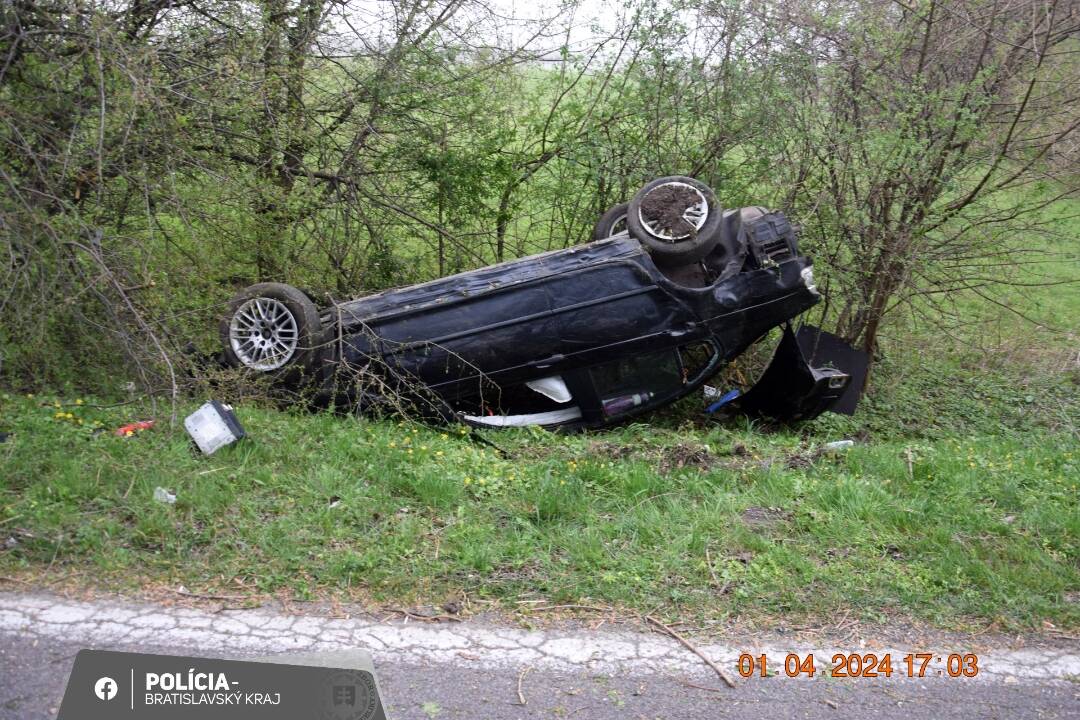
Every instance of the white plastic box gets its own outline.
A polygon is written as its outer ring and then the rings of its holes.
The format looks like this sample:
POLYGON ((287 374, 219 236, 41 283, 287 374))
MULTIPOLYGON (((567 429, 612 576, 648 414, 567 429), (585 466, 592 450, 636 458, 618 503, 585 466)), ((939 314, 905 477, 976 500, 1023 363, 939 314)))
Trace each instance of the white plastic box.
POLYGON ((197 411, 185 418, 184 427, 203 453, 208 455, 246 436, 230 406, 212 400, 201 406, 197 411))

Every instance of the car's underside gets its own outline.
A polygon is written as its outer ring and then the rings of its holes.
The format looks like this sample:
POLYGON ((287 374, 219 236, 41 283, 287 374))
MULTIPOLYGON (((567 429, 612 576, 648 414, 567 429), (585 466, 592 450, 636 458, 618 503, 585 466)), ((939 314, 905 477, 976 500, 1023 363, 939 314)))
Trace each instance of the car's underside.
MULTIPOLYGON (((751 207, 722 213, 711 190, 691 178, 662 178, 644 187, 628 205, 614 208, 599 221, 593 243, 493 265, 426 283, 334 304, 320 311, 296 288, 268 283, 252 286, 235 298, 221 327, 227 362, 274 375, 283 383, 317 385, 317 402, 362 409, 387 406, 389 398, 405 399, 445 418, 488 427, 531 425, 566 428, 596 427, 618 422, 671 403, 694 391, 769 330, 786 323, 818 302, 810 259, 799 255, 794 230, 782 214, 751 207)), ((771 370, 772 402, 756 406, 774 417, 810 417, 825 409, 850 387, 850 373, 836 367, 811 367, 810 354, 787 351, 785 360, 792 368, 771 370), (790 413, 775 398, 789 376, 793 381, 790 413), (808 386, 801 365, 816 372, 808 386)), ((756 407, 752 391, 746 408, 756 407)))

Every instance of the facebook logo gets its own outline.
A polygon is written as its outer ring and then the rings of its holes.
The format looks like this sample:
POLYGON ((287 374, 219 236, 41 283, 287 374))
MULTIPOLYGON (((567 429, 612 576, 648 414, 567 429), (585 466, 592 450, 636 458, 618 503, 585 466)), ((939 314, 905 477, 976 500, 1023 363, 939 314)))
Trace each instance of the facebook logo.
POLYGON ((117 683, 112 679, 108 677, 102 677, 95 683, 94 688, 95 695, 101 700, 107 701, 112 699, 117 695, 118 689, 117 683))

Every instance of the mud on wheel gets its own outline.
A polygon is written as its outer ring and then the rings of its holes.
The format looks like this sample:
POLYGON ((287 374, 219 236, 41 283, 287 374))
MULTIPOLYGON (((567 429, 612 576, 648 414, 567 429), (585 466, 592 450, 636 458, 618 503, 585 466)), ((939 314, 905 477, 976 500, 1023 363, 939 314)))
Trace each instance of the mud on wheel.
POLYGON ((635 194, 628 206, 626 222, 629 232, 647 247, 656 260, 668 263, 691 263, 702 259, 712 251, 721 238, 722 210, 712 190, 705 184, 687 176, 668 176, 651 181, 635 194))

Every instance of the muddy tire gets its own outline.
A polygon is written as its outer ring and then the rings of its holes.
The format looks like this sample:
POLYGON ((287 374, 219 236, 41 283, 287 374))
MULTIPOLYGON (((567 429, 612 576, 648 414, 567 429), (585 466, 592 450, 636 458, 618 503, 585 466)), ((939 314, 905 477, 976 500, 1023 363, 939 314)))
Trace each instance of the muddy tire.
POLYGON ((295 376, 309 373, 319 368, 323 335, 318 309, 303 292, 289 285, 277 283, 260 283, 246 288, 231 299, 226 312, 219 324, 224 359, 229 365, 291 379, 295 376))
POLYGON ((705 184, 687 176, 669 176, 653 180, 636 193, 630 202, 627 211, 627 226, 631 235, 647 247, 656 261, 669 265, 686 264, 699 261, 713 250, 721 238, 722 210, 712 190, 705 184))
POLYGON ((609 238, 621 233, 627 231, 627 218, 629 203, 622 203, 614 206, 604 213, 594 226, 593 240, 601 240, 609 238))

